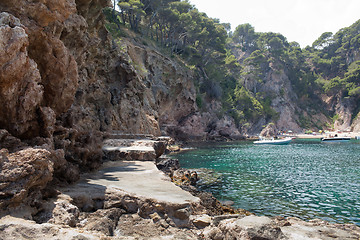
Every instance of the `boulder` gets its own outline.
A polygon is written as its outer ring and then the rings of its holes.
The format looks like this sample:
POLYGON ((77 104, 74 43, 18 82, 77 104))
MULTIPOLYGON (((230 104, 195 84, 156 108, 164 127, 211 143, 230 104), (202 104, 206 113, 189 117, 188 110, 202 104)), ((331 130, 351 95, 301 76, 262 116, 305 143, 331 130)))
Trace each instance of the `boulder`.
POLYGON ((71 227, 75 227, 79 220, 78 220, 80 213, 79 209, 74 205, 66 201, 59 201, 55 202, 55 207, 52 212, 52 218, 47 222, 62 225, 67 225, 71 227))
POLYGON ((166 173, 170 174, 174 172, 174 171, 179 169, 180 168, 180 164, 178 160, 177 159, 169 158, 158 158, 156 161, 156 165, 158 169, 166 173))
POLYGON ((223 233, 225 239, 234 239, 232 238, 243 239, 287 239, 283 233, 280 228, 275 223, 271 218, 265 217, 251 216, 247 216, 239 219, 230 219, 221 221, 218 227, 223 233))
POLYGON ((198 228, 204 228, 210 225, 212 221, 212 218, 208 215, 204 214, 206 215, 197 216, 193 216, 191 221, 192 221, 193 224, 198 228))
POLYGON ((42 149, 27 148, 23 150, 7 155, 2 164, 2 168, 0 174, 0 182, 1 198, 0 207, 2 212, 10 208, 17 207, 22 204, 32 205, 41 199, 41 192, 52 179, 53 173, 53 164, 51 158, 51 154, 48 150, 42 149))

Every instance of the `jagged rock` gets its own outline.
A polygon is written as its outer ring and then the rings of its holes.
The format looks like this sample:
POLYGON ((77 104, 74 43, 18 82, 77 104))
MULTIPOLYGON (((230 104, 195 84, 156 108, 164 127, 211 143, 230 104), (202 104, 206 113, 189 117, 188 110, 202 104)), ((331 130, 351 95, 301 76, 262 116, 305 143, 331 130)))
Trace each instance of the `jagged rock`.
POLYGON ((45 188, 48 183, 52 180, 53 166, 51 159, 51 154, 49 151, 42 149, 37 149, 29 148, 8 155, 7 160, 2 163, 2 170, 0 173, 0 178, 1 184, 0 188, 1 192, 1 199, 0 206, 2 211, 4 211, 8 208, 12 208, 17 207, 22 204, 35 204, 41 197, 40 191, 45 188))
MULTIPOLYGON (((92 170, 97 168, 101 165, 103 153, 102 148, 102 133, 97 131, 85 131, 85 132, 74 129, 65 128, 61 127, 57 127, 54 134, 54 144, 56 149, 64 149, 66 158, 68 162, 68 165, 72 172, 79 171, 71 168, 79 168, 79 166, 84 169, 92 170)), ((67 179, 72 183, 71 179, 67 179)))
POLYGON ((41 107, 39 113, 40 111, 40 120, 41 118, 40 124, 41 128, 40 132, 40 136, 46 138, 50 138, 52 137, 55 130, 56 116, 56 115, 53 109, 48 107, 41 107))
POLYGON ((149 216, 153 221, 154 222, 159 222, 161 220, 161 216, 156 212, 154 213, 149 215, 149 216))
POLYGON ((180 164, 178 160, 177 159, 169 158, 158 158, 156 161, 156 165, 158 169, 168 174, 173 174, 174 171, 179 169, 180 168, 180 164))
POLYGON ((7 157, 9 153, 7 149, 1 149, 0 152, 0 166, 2 170, 2 167, 4 163, 9 161, 7 157))
POLYGON ((236 140, 244 138, 237 128, 233 119, 228 116, 225 116, 219 119, 215 112, 220 111, 221 107, 220 102, 212 102, 209 107, 208 111, 203 113, 197 112, 189 115, 184 118, 179 124, 172 126, 168 126, 166 130, 172 136, 177 139, 186 141, 191 140, 201 141, 208 140, 220 140, 218 141, 229 139, 236 140))
POLYGON ((179 185, 192 185, 192 186, 196 185, 196 184, 199 179, 196 171, 191 171, 182 169, 178 169, 174 171, 171 176, 173 182, 179 185))
POLYGON ((8 131, 4 129, 0 129, 0 149, 3 148, 7 149, 10 152, 14 152, 22 149, 28 146, 27 144, 23 142, 19 139, 11 135, 8 131))
POLYGON ((47 222, 60 225, 67 225, 71 227, 75 227, 79 220, 79 218, 80 212, 78 208, 72 204, 66 201, 56 201, 58 202, 54 202, 55 206, 51 213, 51 219, 47 222))
POLYGON ((159 158, 160 156, 164 154, 165 150, 166 150, 167 144, 165 141, 156 141, 154 144, 154 148, 156 156, 155 157, 155 158, 159 158))
POLYGON ((41 77, 36 63, 28 56, 29 38, 24 26, 19 22, 21 21, 8 13, 2 12, 0 15, 0 41, 1 45, 0 68, 0 125, 15 136, 20 136, 29 137, 38 135, 39 129, 39 125, 37 121, 37 109, 43 99, 43 88, 41 85, 41 77))
POLYGON ((86 214, 80 218, 83 218, 83 224, 79 224, 77 225, 87 230, 100 232, 105 235, 108 236, 113 236, 119 221, 119 219, 125 212, 124 210, 117 208, 113 208, 109 209, 100 209, 93 213, 86 214))

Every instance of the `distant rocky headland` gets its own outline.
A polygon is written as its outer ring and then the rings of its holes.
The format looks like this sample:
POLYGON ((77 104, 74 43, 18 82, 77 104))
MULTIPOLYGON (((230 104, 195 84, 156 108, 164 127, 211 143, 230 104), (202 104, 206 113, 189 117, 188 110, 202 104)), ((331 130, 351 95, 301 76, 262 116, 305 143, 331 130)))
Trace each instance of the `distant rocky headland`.
MULTIPOLYGON (((253 109, 257 101, 247 90, 238 88, 239 97, 230 101, 226 109, 222 94, 211 96, 202 88, 212 85, 212 92, 218 88, 191 66, 177 56, 164 54, 156 44, 142 40, 137 33, 126 30, 128 35, 117 39, 109 29, 109 2, 105 0, 49 0, 41 1, 1 0, 0 5, 0 190, 0 239, 234 239, 300 239, 297 237, 328 239, 359 239, 360 231, 356 225, 331 224, 318 220, 305 222, 295 218, 271 218, 254 216, 247 212, 226 207, 208 193, 200 193, 190 183, 180 188, 171 183, 177 175, 181 181, 191 183, 195 177, 180 171, 177 163, 162 157, 170 141, 238 140, 259 132, 268 125, 300 132, 307 126, 317 128, 329 124, 330 128, 359 130, 356 102, 356 98, 345 98, 341 95, 321 96, 335 117, 331 118, 326 112, 315 112, 308 106, 299 108, 298 98, 286 72, 278 69, 275 63, 270 64, 262 81, 255 82, 251 76, 254 65, 245 66, 246 73, 244 87, 258 91, 272 90, 272 103, 264 99, 258 113, 246 112, 245 109, 253 109), (246 102, 250 99, 252 103, 241 110, 234 108, 236 101, 246 102)), ((240 63, 248 53, 235 47, 234 53, 240 63)), ((356 62, 358 55, 353 53, 351 61, 356 62)))

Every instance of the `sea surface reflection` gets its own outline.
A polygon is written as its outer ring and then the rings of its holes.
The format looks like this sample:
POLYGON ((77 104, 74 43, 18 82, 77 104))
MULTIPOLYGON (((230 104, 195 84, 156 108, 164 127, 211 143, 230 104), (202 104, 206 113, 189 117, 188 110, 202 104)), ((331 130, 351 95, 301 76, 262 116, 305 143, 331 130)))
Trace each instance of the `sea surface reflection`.
POLYGON ((277 146, 257 146, 248 141, 232 143, 211 143, 194 145, 195 149, 178 154, 173 156, 179 159, 181 167, 193 169, 200 171, 214 171, 210 175, 216 176, 216 181, 202 180, 199 184, 200 189, 212 192, 219 200, 230 200, 236 203, 234 207, 242 208, 260 215, 275 216, 273 215, 292 216, 307 219, 321 218, 330 222, 345 223, 354 223, 360 226, 360 142, 353 140, 349 143, 333 144, 321 143, 319 139, 298 139, 289 145, 277 146))

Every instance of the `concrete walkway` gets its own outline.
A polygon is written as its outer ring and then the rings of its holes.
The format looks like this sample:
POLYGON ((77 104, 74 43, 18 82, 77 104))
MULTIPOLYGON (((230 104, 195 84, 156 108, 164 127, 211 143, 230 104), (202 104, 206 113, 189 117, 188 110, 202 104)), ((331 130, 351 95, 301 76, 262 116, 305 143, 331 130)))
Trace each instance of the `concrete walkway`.
POLYGON ((183 190, 170 181, 169 177, 159 170, 157 168, 153 162, 147 161, 117 161, 115 162, 106 162, 98 172, 94 173, 90 173, 82 176, 81 181, 77 184, 79 188, 91 189, 91 186, 118 189, 137 197, 148 199, 152 199, 158 202, 165 202, 175 204, 183 204, 196 203, 200 201, 198 198, 183 190))

